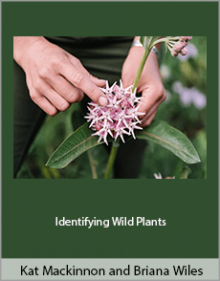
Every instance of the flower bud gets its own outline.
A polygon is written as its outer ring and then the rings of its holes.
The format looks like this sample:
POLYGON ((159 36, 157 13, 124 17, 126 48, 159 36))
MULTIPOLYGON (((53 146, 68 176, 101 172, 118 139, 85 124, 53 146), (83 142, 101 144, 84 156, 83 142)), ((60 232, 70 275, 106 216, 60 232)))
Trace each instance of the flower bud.
POLYGON ((183 48, 180 52, 184 57, 187 53, 188 52, 186 48, 183 48))
POLYGON ((190 41, 192 38, 192 36, 180 36, 180 40, 183 41, 190 41))
POLYGON ((182 44, 178 42, 174 45, 174 50, 178 52, 183 48, 182 44))
POLYGON ((192 36, 177 36, 175 37, 166 37, 166 40, 165 40, 167 48, 170 50, 172 56, 175 57, 180 53, 183 55, 186 55, 188 50, 184 49, 188 44, 188 41, 192 39, 192 36))
POLYGON ((171 51, 171 55, 174 57, 175 57, 179 54, 178 53, 176 50, 172 49, 171 51))

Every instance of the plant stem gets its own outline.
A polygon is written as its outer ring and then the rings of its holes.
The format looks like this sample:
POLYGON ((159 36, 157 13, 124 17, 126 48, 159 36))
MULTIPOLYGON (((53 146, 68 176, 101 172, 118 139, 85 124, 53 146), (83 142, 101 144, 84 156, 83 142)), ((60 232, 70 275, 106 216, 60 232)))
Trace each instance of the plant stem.
MULTIPOLYGON (((154 41, 152 45, 153 37, 151 37, 151 39, 147 47, 145 47, 144 53, 143 55, 136 74, 133 85, 132 92, 138 87, 139 81, 141 77, 142 72, 147 59, 153 46, 154 46, 155 42, 154 41)), ((106 170, 104 177, 104 179, 108 179, 112 169, 117 153, 118 148, 119 146, 119 142, 114 141, 112 145, 111 151, 108 162, 106 170)))
POLYGON ((98 176, 97 175, 95 162, 93 157, 92 154, 91 150, 86 151, 88 152, 88 155, 91 168, 92 174, 93 179, 98 179, 98 176))
POLYGON ((148 46, 143 48, 145 48, 145 50, 140 63, 138 67, 138 69, 135 77, 132 91, 134 91, 138 86, 144 66, 149 55, 152 48, 159 43, 166 42, 167 39, 165 38, 161 38, 157 40, 154 41, 154 39, 152 36, 148 46))
POLYGON ((140 63, 135 77, 132 91, 134 91, 134 89, 138 87, 139 81, 141 77, 142 72, 146 61, 149 55, 151 49, 148 48, 146 49, 145 50, 140 63))
MULTIPOLYGON (((167 42, 167 38, 169 37, 164 37, 166 38, 161 38, 153 42, 153 45, 152 43, 151 48, 156 45, 160 43, 167 42)), ((171 39, 175 40, 179 37, 174 37, 171 39)))
POLYGON ((180 179, 188 179, 188 175, 191 173, 191 169, 188 167, 186 166, 182 168, 180 175, 180 179))
POLYGON ((114 162, 116 157, 118 148, 119 146, 119 142, 117 141, 113 141, 111 150, 107 166, 106 171, 104 177, 104 179, 108 179, 110 175, 114 162))

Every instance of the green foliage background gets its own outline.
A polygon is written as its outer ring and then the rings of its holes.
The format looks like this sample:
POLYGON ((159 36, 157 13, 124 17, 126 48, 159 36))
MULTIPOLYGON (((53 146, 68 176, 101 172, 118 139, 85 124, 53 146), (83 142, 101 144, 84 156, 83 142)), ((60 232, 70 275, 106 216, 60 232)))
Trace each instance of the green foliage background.
MULTIPOLYGON (((163 177, 173 176, 177 179, 181 177, 183 171, 190 171, 188 179, 204 179, 207 177, 206 128, 206 107, 201 110, 196 108, 194 104, 186 107, 181 101, 178 94, 174 91, 172 86, 174 82, 179 81, 187 88, 196 88, 206 96, 207 76, 207 71, 206 54, 207 42, 206 37, 194 36, 191 41, 196 47, 198 51, 198 55, 194 58, 190 58, 186 61, 181 61, 177 58, 172 58, 168 52, 164 52, 161 64, 161 70, 164 65, 170 74, 166 76, 162 72, 163 82, 165 87, 169 94, 166 101, 159 107, 156 118, 164 120, 185 134, 192 142, 198 152, 201 159, 201 163, 188 166, 173 154, 165 149, 153 143, 149 143, 144 153, 144 159, 140 173, 139 178, 144 179, 154 179, 154 173, 161 173, 163 177)), ((76 129, 72 125, 72 117, 78 111, 78 104, 74 104, 65 112, 61 112, 54 117, 47 117, 34 142, 31 147, 17 178, 33 178, 56 179, 70 178, 75 179, 88 179, 92 178, 91 163, 95 164, 98 178, 102 178, 104 173, 108 158, 108 153, 104 146, 97 146, 90 151, 85 153, 74 161, 64 169, 58 170, 44 166, 50 156, 63 140, 76 129)))

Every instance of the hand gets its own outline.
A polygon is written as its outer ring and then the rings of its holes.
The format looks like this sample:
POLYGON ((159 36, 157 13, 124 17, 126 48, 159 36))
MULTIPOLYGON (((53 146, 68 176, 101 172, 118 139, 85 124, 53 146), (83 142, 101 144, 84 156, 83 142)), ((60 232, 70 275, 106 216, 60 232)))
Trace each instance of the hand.
POLYGON ((84 93, 100 105, 106 105, 107 101, 104 95, 98 87, 102 87, 105 86, 105 81, 92 76, 82 65, 79 60, 62 49, 46 40, 44 37, 14 37, 14 58, 23 69, 25 71, 27 84, 32 100, 43 110, 48 114, 52 116, 54 115, 59 111, 64 111, 69 107, 71 103, 75 103, 81 101, 84 96, 84 93))
MULTIPOLYGON (((160 74, 156 54, 151 51, 145 64, 137 90, 137 94, 138 93, 142 92, 141 104, 138 110, 139 112, 143 112, 146 114, 140 117, 142 120, 141 126, 144 127, 149 126, 156 114, 158 107, 166 98, 165 91, 160 74)), ((132 46, 122 68, 122 77, 123 87, 127 87, 133 84, 136 73, 143 54, 144 52, 144 48, 132 46)))

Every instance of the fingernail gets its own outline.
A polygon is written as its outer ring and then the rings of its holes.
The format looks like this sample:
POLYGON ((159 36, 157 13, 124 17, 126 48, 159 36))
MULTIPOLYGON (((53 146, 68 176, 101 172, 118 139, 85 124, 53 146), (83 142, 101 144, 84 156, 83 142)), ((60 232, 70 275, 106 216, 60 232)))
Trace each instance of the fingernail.
POLYGON ((99 99, 99 104, 102 106, 106 106, 107 104, 107 99, 105 97, 101 96, 99 99))

